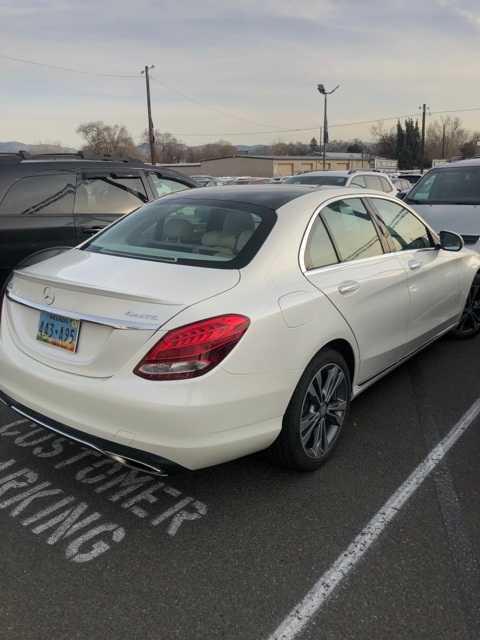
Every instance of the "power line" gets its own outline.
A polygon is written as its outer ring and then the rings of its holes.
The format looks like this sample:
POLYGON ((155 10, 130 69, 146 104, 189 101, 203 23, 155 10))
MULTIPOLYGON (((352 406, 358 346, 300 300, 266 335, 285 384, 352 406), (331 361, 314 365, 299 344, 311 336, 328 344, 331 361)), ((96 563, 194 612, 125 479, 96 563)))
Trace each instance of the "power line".
POLYGON ((84 75, 89 75, 101 77, 124 78, 133 78, 138 79, 137 75, 105 73, 83 70, 61 66, 20 58, 13 57, 2 53, 0 53, 0 58, 31 65, 43 67, 59 71, 62 71, 84 75))
MULTIPOLYGON (((318 131, 318 126, 315 127, 271 130, 265 131, 253 131, 210 133, 174 133, 178 136, 196 136, 201 137, 247 135, 266 135, 280 133, 296 133, 318 131)), ((329 128, 336 128, 374 124, 379 122, 400 120, 406 118, 417 118, 419 114, 417 113, 406 114, 389 117, 380 117, 370 120, 357 121, 329 124, 329 128)), ((471 108, 446 110, 430 112, 430 115, 437 115, 453 113, 459 113, 480 111, 480 107, 473 107, 471 108)))
MULTIPOLYGON (((96 72, 87 70, 83 70, 67 67, 31 60, 15 57, 0 53, 0 58, 12 61, 46 68, 65 72, 102 77, 129 79, 133 78, 138 79, 138 75, 128 74, 120 74, 96 72)), ((186 100, 201 107, 232 118, 244 121, 257 126, 268 127, 272 125, 257 122, 244 116, 219 108, 213 106, 201 101, 194 97, 183 92, 175 87, 167 85, 150 76, 150 81, 155 82, 167 90, 180 96, 186 100)))
MULTIPOLYGON (((0 58, 15 62, 48 68, 54 70, 85 75, 126 79, 139 79, 139 75, 129 74, 119 74, 78 69, 10 56, 0 52, 0 58)), ((261 131, 224 132, 208 133, 174 133, 178 136, 201 137, 235 136, 254 135, 268 135, 284 133, 297 133, 317 131, 318 125, 313 127, 284 129, 273 129, 261 131)), ((186 94, 177 88, 163 83, 154 78, 149 78, 164 88, 203 108, 259 126, 269 126, 264 123, 260 123, 244 116, 208 104, 190 95, 186 94)), ((357 121, 329 124, 329 128, 336 128, 374 124, 378 122, 398 120, 404 118, 413 118, 418 117, 418 113, 412 113, 388 117, 380 117, 370 120, 357 121)), ((480 111, 480 107, 465 108, 433 111, 429 115, 440 115, 473 112, 480 111)))
POLYGON ((155 82, 167 90, 177 94, 186 100, 203 108, 240 120, 262 127, 268 127, 272 125, 260 123, 242 115, 222 109, 222 108, 215 107, 181 91, 177 88, 159 81, 155 78, 151 76, 151 81, 155 82))
MULTIPOLYGON (((191 136, 240 135, 254 135, 252 134, 265 135, 279 133, 309 132, 318 130, 318 126, 313 127, 286 129, 278 129, 260 132, 256 131, 231 132, 215 133, 205 133, 201 134, 195 133, 179 133, 175 135, 191 136)), ((376 118, 372 120, 368 120, 340 123, 329 124, 329 128, 338 127, 344 127, 368 124, 373 124, 379 122, 401 119, 402 118, 414 117, 419 114, 406 114, 397 116, 376 118)))

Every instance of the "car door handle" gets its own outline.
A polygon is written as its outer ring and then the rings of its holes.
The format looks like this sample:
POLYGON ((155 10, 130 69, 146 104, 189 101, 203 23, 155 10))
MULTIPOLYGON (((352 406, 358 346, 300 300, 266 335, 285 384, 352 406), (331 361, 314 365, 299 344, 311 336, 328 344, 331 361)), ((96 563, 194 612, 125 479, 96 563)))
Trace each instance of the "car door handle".
POLYGON ((355 281, 348 281, 341 283, 338 287, 338 292, 343 295, 350 293, 352 293, 358 290, 360 286, 360 283, 355 281))
POLYGON ((423 264, 423 263, 420 262, 415 260, 410 260, 408 263, 409 268, 412 270, 417 270, 421 268, 423 264))

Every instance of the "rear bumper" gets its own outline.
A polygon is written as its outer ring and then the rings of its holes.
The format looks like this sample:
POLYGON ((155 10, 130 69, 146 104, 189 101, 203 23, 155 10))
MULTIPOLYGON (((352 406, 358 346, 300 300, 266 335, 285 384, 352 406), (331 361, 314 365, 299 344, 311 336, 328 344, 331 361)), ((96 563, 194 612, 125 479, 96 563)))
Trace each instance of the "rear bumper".
POLYGON ((231 374, 219 367, 200 378, 185 381, 159 382, 144 380, 133 374, 128 366, 110 378, 94 379, 60 371, 37 361, 18 349, 9 336, 8 327, 3 327, 0 342, 0 397, 3 403, 35 422, 108 455, 116 455, 160 473, 180 468, 194 470, 222 463, 266 448, 274 441, 281 429, 283 417, 297 379, 296 373, 281 372, 241 375, 231 374))
POLYGON ((0 390, 0 402, 22 416, 43 427, 78 443, 101 453, 121 464, 161 476, 167 476, 187 469, 158 455, 124 445, 93 435, 82 432, 74 428, 58 422, 31 409, 14 400, 0 390))

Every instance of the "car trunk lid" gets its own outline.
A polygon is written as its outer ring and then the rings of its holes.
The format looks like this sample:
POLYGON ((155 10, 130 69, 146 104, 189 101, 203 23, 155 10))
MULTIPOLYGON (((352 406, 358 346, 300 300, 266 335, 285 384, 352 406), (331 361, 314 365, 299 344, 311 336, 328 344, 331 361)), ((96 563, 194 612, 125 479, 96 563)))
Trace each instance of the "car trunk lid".
POLYGON ((160 327, 184 309, 202 300, 219 294, 235 286, 240 278, 238 270, 211 269, 98 254, 76 249, 16 272, 9 288, 8 313, 10 333, 17 346, 29 356, 49 366, 75 374, 104 378, 112 375, 133 357, 160 327), (81 321, 77 348, 74 352, 37 340, 37 334, 42 312, 81 321))

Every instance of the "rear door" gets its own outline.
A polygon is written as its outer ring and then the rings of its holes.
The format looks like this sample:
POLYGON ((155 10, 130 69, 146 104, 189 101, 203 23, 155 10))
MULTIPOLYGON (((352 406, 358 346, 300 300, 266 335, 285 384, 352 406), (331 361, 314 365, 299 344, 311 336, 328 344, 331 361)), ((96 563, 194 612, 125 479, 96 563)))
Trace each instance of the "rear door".
POLYGON ((408 326, 408 340, 412 351, 422 346, 441 331, 454 323, 462 307, 461 269, 460 264, 463 258, 462 252, 448 252, 435 247, 436 243, 431 233, 421 220, 411 211, 391 200, 372 197, 369 201, 388 231, 393 253, 401 262, 408 276, 410 303, 410 316, 408 326))
POLYGON ((75 223, 78 242, 82 242, 122 216, 127 214, 140 207, 148 201, 147 192, 140 173, 135 171, 122 172, 121 171, 83 171, 78 178, 78 184, 75 202, 75 223))
POLYGON ((305 276, 321 291, 326 294, 350 326, 357 340, 360 353, 359 382, 365 382, 398 361, 406 354, 407 326, 409 314, 409 298, 406 272, 396 254, 389 253, 382 228, 376 225, 362 200, 357 196, 331 202, 321 210, 311 230, 304 254, 305 276), (328 246, 333 243, 333 250, 328 246))
POLYGON ((39 175, 23 177, 13 182, 5 194, 0 204, 0 282, 4 279, 18 263, 26 257, 42 249, 57 246, 72 246, 76 244, 76 237, 73 213, 76 179, 75 173, 44 173, 39 175))

